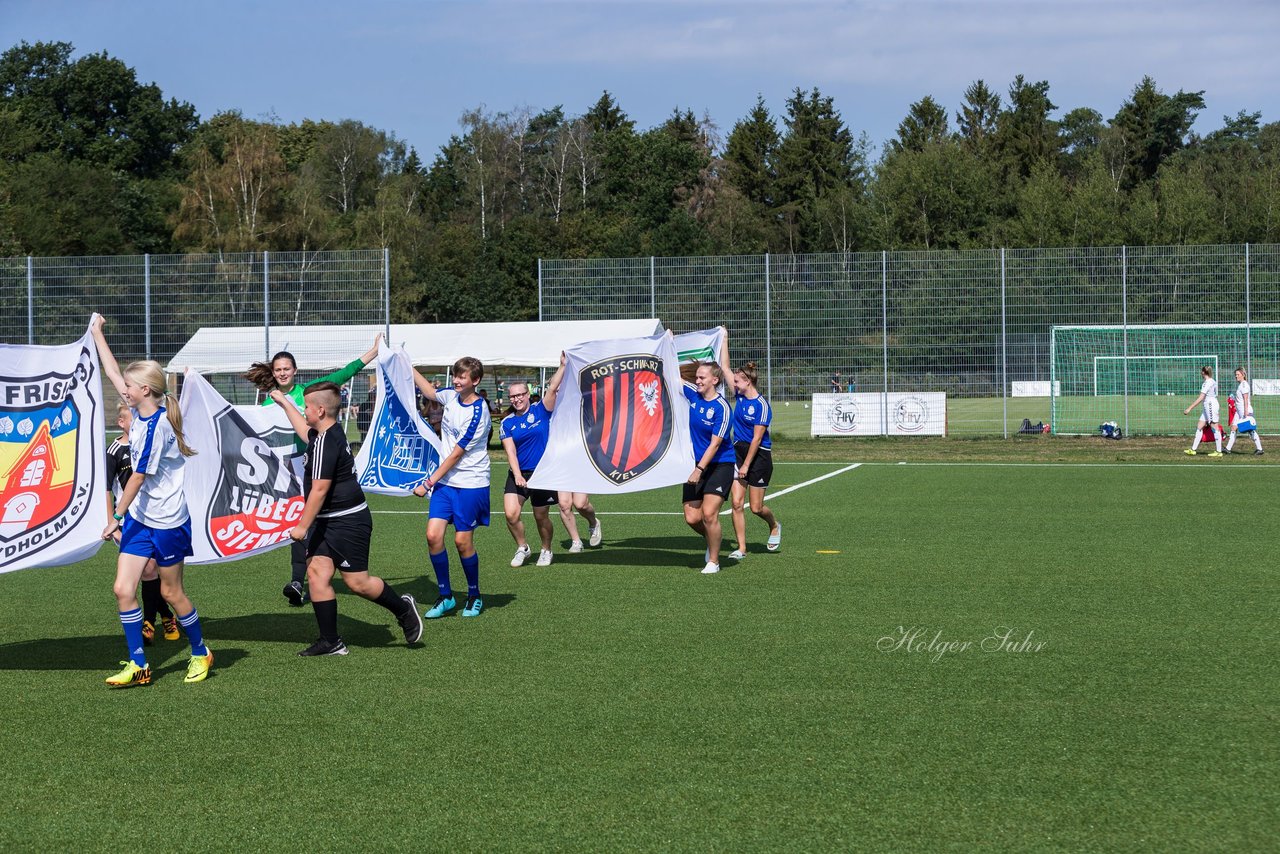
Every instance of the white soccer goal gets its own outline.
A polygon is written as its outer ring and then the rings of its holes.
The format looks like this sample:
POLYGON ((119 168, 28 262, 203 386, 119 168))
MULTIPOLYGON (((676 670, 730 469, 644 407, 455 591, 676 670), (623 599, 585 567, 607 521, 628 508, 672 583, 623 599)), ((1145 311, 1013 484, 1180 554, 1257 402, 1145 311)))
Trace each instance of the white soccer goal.
POLYGON ((1121 425, 1127 435, 1189 435, 1195 426, 1196 414, 1184 415, 1182 411, 1196 399, 1202 384, 1201 368, 1209 365, 1219 385, 1218 397, 1225 422, 1227 397, 1235 390, 1234 369, 1244 367, 1254 387, 1254 408, 1263 431, 1280 421, 1280 405, 1273 406, 1270 391, 1280 379, 1280 323, 1258 324, 1178 324, 1160 325, 1054 326, 1051 333, 1052 429, 1057 434, 1097 434, 1100 425, 1111 420, 1121 425))

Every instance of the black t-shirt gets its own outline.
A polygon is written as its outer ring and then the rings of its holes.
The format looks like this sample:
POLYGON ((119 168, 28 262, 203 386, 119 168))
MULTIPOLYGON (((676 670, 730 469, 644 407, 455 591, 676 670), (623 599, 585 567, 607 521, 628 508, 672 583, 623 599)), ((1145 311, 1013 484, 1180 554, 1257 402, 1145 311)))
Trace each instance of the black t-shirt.
POLYGON ((106 462, 106 479, 108 487, 117 500, 132 474, 132 464, 127 436, 117 439, 112 442, 107 451, 106 462))
POLYGON ((356 477, 354 460, 342 424, 335 424, 322 433, 313 428, 309 430, 308 446, 306 451, 304 473, 304 495, 310 495, 313 480, 331 480, 332 485, 318 514, 318 518, 341 516, 365 506, 365 497, 356 477))

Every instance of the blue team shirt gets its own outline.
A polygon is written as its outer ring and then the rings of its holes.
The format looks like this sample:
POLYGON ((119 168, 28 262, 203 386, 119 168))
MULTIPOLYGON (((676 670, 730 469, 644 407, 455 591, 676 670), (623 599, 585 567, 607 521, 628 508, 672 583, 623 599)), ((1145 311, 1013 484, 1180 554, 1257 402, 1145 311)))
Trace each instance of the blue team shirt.
POLYGON ((504 440, 508 438, 512 439, 517 452, 517 462, 522 471, 533 471, 544 454, 548 442, 551 413, 547 410, 541 400, 530 405, 524 414, 511 413, 502 420, 500 427, 500 438, 504 440))
POLYGON ((733 434, 735 442, 751 442, 754 436, 754 427, 763 425, 765 429, 759 448, 771 450, 771 441, 769 429, 772 415, 771 408, 764 396, 760 395, 754 398, 737 397, 733 412, 733 434))
POLYGON ((700 461, 710 445, 712 436, 719 436, 722 441, 711 463, 734 463, 736 458, 728 435, 731 418, 728 403, 723 397, 718 396, 709 401, 702 398, 694 385, 686 382, 683 389, 684 394, 690 405, 690 429, 695 458, 695 462, 700 461))

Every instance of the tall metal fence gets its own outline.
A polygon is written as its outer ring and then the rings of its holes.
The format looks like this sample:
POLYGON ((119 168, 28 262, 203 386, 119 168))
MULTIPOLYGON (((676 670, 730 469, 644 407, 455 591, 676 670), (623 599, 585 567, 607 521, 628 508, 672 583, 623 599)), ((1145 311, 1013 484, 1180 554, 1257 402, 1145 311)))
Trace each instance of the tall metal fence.
MULTIPOLYGON (((385 250, 33 258, 27 257, 0 259, 0 341, 58 345, 81 336, 93 311, 108 317, 108 337, 120 362, 149 357, 166 364, 201 327, 221 330, 229 347, 242 346, 245 366, 288 345, 270 334, 272 327, 363 324, 384 325, 389 322, 389 259, 385 250), (267 336, 253 336, 262 352, 252 351, 241 328, 267 329, 267 336)), ((234 399, 253 392, 245 382, 227 384, 226 390, 234 399)), ((333 353, 336 360, 350 359, 359 353, 333 353)))
MULTIPOLYGON (((539 265, 539 318, 547 320, 656 317, 677 332, 726 325, 735 361, 753 359, 760 366, 762 391, 788 412, 798 430, 809 395, 834 389, 892 393, 942 391, 948 395, 948 431, 953 434, 1010 434, 1024 421, 1053 423, 1056 401, 1051 398, 1053 327, 1105 325, 1122 327, 1158 324, 1244 324, 1243 346, 1222 355, 1222 365, 1247 362, 1252 373, 1280 379, 1276 354, 1250 348, 1250 324, 1280 321, 1280 245, 1194 246, 1013 249, 703 257, 542 260, 539 265)), ((1127 432, 1173 432, 1166 427, 1127 423, 1135 391, 1092 401, 1101 419, 1123 422, 1127 432)), ((1199 372, 1190 372, 1186 399, 1161 401, 1162 408, 1176 414, 1177 433, 1191 429, 1181 412, 1199 390, 1199 372)), ((1224 393, 1236 388, 1229 375, 1221 378, 1224 393)), ((1133 410, 1148 412, 1150 400, 1133 410)))

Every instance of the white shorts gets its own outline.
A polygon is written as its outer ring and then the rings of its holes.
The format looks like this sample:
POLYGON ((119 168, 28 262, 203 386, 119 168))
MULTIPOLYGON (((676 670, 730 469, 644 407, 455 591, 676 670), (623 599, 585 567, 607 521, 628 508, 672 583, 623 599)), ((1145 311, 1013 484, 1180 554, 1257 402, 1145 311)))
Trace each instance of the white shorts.
POLYGON ((1201 419, 1207 424, 1219 423, 1219 405, 1217 400, 1212 399, 1207 399, 1204 401, 1201 419))

